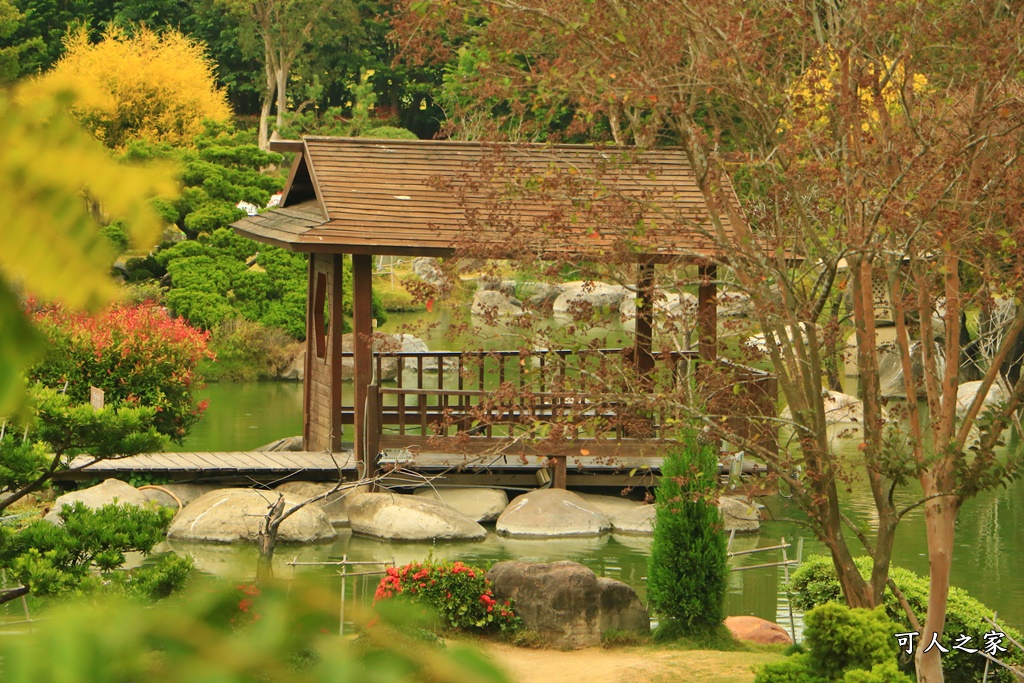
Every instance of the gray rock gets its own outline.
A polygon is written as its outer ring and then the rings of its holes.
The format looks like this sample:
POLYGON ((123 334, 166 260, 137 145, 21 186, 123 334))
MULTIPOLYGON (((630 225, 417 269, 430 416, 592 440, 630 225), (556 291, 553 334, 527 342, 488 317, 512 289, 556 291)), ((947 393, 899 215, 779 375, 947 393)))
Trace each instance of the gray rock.
POLYGON ((625 583, 607 578, 599 578, 589 569, 575 562, 566 561, 538 564, 505 560, 494 565, 487 574, 496 600, 511 599, 526 628, 539 634, 549 647, 574 649, 600 645, 602 634, 610 630, 650 632, 650 617, 634 590, 625 583))
POLYGON ((412 269, 414 274, 427 284, 436 285, 440 285, 444 283, 446 279, 437 259, 428 257, 418 257, 412 260, 412 269))
POLYGON ((168 225, 163 229, 162 238, 162 242, 178 243, 187 240, 187 236, 181 229, 174 225, 168 225))
POLYGON ((255 449, 257 452, 299 452, 303 451, 303 440, 302 436, 292 436, 276 440, 255 449))
POLYGON ((748 500, 740 496, 724 496, 719 499, 718 506, 723 518, 725 532, 749 533, 758 532, 760 528, 760 518, 757 508, 748 500))
POLYGON ((515 316, 522 315, 523 311, 520 302, 499 291, 491 290, 477 290, 474 294, 471 309, 472 315, 487 316, 515 316))
POLYGON ((54 524, 61 524, 59 513, 63 505, 70 505, 76 502, 81 502, 90 508, 97 509, 109 504, 130 504, 145 507, 148 503, 147 496, 131 485, 117 479, 110 478, 95 486, 82 490, 70 492, 59 497, 54 501, 51 511, 43 518, 54 524))
POLYGON ((748 317, 752 310, 753 305, 748 294, 734 290, 719 291, 717 296, 718 300, 717 317, 748 317))
POLYGON ((620 285, 615 285, 599 282, 590 282, 579 281, 562 284, 562 291, 552 304, 552 312, 557 315, 570 315, 581 306, 589 306, 598 311, 613 311, 617 312, 623 298, 627 293, 626 288, 620 285))
POLYGON ((300 346, 294 355, 285 366, 278 376, 278 379, 303 382, 305 371, 306 351, 305 346, 300 346))
POLYGON ((506 280, 491 276, 482 276, 478 281, 478 286, 477 291, 496 291, 510 298, 514 297, 517 284, 516 280, 506 280))
POLYGON ((643 506, 643 503, 618 495, 604 495, 580 492, 576 494, 592 507, 602 512, 614 522, 615 517, 628 513, 638 508, 643 506))
POLYGON ((499 533, 514 537, 551 537, 599 535, 611 530, 611 522, 607 515, 575 493, 559 489, 540 489, 519 496, 513 500, 497 520, 496 529, 499 533))
POLYGON ((391 540, 414 541, 439 540, 480 540, 486 537, 488 531, 476 522, 455 510, 416 496, 387 493, 365 493, 352 495, 346 506, 353 533, 391 540))
MULTIPOLYGON (((349 520, 347 510, 348 497, 356 494, 350 487, 333 493, 322 499, 310 504, 320 508, 334 527, 349 527, 349 520)), ((332 482, 289 481, 276 487, 275 491, 283 493, 289 498, 300 500, 308 500, 322 495, 334 489, 336 484, 332 482)))
POLYGON ((477 488, 450 488, 436 489, 432 487, 426 487, 415 490, 414 495, 449 507, 478 522, 488 522, 496 520, 508 505, 508 499, 506 493, 499 489, 477 488))
MULTIPOLYGON (((176 516, 168 530, 168 537, 173 540, 213 542, 227 543, 256 540, 260 524, 270 506, 276 502, 278 493, 238 488, 226 488, 212 491, 195 500, 176 516)), ((278 539, 282 542, 308 543, 333 540, 337 535, 325 514, 317 506, 307 505, 290 516, 280 525, 278 539)), ((303 501, 286 496, 285 501, 288 507, 303 501)))
POLYGON ((560 285, 541 282, 529 282, 521 284, 520 288, 523 297, 525 298, 526 306, 534 310, 543 311, 547 311, 553 308, 554 302, 562 292, 562 286, 560 285))
MULTIPOLYGON (((374 334, 373 351, 381 353, 420 353, 430 351, 422 339, 410 334, 374 334)), ((387 381, 396 380, 399 370, 399 359, 385 356, 382 360, 380 380, 387 381)), ((354 379, 354 359, 351 355, 342 359, 342 380, 350 380, 354 379)), ((438 372, 438 358, 425 358, 424 363, 424 371, 438 372)), ((342 345, 343 351, 350 352, 354 350, 352 334, 343 336, 342 345)), ((406 359, 403 366, 407 370, 413 370, 417 367, 415 359, 406 359)), ((457 360, 450 360, 451 367, 456 367, 457 360)), ((450 361, 446 361, 447 368, 450 361)))
POLYGON ((162 484, 157 488, 142 487, 139 489, 149 501, 162 506, 178 509, 179 500, 183 507, 209 492, 220 487, 209 484, 196 484, 171 483, 162 484))

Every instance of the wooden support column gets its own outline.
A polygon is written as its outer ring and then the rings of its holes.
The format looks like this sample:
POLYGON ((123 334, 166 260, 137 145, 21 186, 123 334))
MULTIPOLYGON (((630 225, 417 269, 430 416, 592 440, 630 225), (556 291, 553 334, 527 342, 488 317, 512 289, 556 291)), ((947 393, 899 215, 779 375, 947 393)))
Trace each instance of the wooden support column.
POLYGON ((552 457, 553 464, 552 473, 552 488, 565 490, 567 486, 567 457, 564 455, 556 455, 552 457))
POLYGON ((342 427, 341 422, 341 404, 342 296, 342 255, 309 254, 306 325, 306 349, 303 406, 303 446, 306 450, 337 452, 341 450, 342 427))
POLYGON ((634 318, 635 332, 634 362, 640 379, 640 384, 646 389, 653 387, 652 375, 655 364, 652 352, 653 340, 654 294, 654 263, 641 263, 638 268, 636 313, 634 318))
MULTIPOLYGON (((373 332, 371 295, 372 285, 372 255, 352 255, 353 290, 353 323, 355 452, 357 462, 370 466, 377 453, 366 453, 366 440, 368 387, 373 380, 372 336, 373 332)), ((372 411, 376 406, 369 406, 372 411)))
POLYGON ((699 269, 698 313, 697 311, 698 325, 699 351, 702 359, 712 361, 716 360, 717 356, 717 285, 715 281, 717 274, 715 265, 702 265, 699 269))

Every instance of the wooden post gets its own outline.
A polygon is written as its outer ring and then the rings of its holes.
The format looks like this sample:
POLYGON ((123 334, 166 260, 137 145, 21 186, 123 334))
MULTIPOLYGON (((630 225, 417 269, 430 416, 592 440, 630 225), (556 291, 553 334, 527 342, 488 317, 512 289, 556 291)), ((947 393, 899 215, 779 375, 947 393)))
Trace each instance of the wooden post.
POLYGON ((378 474, 376 457, 380 451, 380 440, 381 432, 380 418, 381 412, 379 386, 375 383, 369 386, 367 392, 367 400, 368 410, 366 423, 367 427, 366 452, 368 460, 365 464, 365 472, 359 473, 363 476, 374 477, 378 474))
POLYGON ((649 391, 653 386, 652 375, 654 368, 654 358, 652 353, 653 337, 654 295, 654 263, 641 263, 639 267, 637 282, 637 302, 635 318, 635 336, 634 361, 640 380, 640 385, 649 391))
MULTIPOLYGON (((366 447, 366 427, 368 388, 372 381, 372 306, 371 301, 372 279, 372 255, 352 255, 353 293, 354 398, 355 438, 355 453, 357 462, 366 465, 367 456, 366 447)), ((369 454, 371 458, 377 454, 369 454)))
POLYGON ((715 361, 717 357, 717 300, 716 265, 701 265, 699 269, 698 314, 698 327, 699 349, 701 358, 708 361, 715 361))
POLYGON ((341 398, 342 298, 341 255, 324 255, 310 254, 309 259, 306 323, 306 349, 303 406, 303 446, 306 450, 338 452, 341 448, 341 398), (329 323, 325 331, 324 305, 328 308, 329 323))
POLYGON ((567 457, 564 455, 556 455, 551 457, 554 464, 552 474, 552 488, 566 490, 567 480, 567 457))

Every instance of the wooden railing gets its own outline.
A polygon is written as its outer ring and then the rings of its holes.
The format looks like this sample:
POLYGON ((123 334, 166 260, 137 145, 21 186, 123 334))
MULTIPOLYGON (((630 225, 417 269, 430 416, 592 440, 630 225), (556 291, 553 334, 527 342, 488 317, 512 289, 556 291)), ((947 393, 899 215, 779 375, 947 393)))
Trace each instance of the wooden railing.
MULTIPOLYGON (((541 421, 566 425, 579 435, 579 422, 616 422, 619 405, 607 397, 626 393, 677 392, 685 388, 689 362, 697 359, 696 352, 676 352, 655 354, 656 367, 648 378, 640 378, 631 364, 631 349, 561 350, 526 352, 512 351, 468 352, 441 351, 419 352, 374 352, 374 362, 378 388, 377 420, 380 427, 394 427, 397 434, 421 433, 449 434, 463 432, 492 437, 500 425, 501 437, 514 434, 517 426, 525 429, 541 421), (386 385, 379 378, 393 376, 394 386, 386 385)), ((342 423, 353 424, 355 408, 343 405, 342 423)), ((622 439, 625 428, 622 424, 610 424, 608 431, 622 439)))

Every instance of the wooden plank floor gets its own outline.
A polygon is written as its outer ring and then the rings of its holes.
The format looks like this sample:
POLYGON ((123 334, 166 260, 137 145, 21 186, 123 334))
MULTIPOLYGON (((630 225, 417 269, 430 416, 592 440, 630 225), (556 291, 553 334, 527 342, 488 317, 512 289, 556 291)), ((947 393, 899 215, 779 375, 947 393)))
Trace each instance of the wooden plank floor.
MULTIPOLYGON (((192 473, 257 472, 278 473, 304 471, 316 473, 335 473, 340 470, 355 471, 355 461, 350 451, 339 453, 284 451, 280 452, 234 451, 230 452, 210 452, 152 453, 99 461, 80 469, 81 473, 146 472, 157 474, 187 472, 192 473)), ((92 459, 88 456, 79 456, 70 463, 71 470, 81 468, 92 459)))

